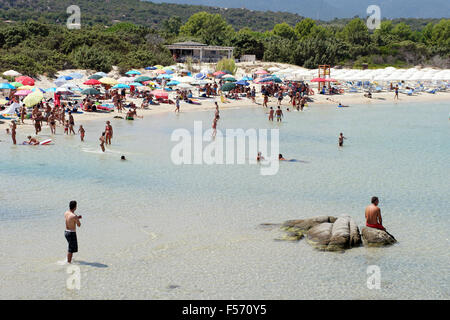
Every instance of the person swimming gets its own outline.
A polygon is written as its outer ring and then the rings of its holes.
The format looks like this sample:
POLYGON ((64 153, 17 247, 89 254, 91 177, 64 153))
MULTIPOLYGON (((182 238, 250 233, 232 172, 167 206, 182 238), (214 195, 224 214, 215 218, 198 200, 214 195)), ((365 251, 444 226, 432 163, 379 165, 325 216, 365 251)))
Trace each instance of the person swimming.
POLYGON ((121 160, 126 160, 125 156, 123 154, 121 157, 121 160))
POLYGON ((279 160, 281 161, 285 161, 286 159, 281 155, 283 154, 279 154, 279 160))

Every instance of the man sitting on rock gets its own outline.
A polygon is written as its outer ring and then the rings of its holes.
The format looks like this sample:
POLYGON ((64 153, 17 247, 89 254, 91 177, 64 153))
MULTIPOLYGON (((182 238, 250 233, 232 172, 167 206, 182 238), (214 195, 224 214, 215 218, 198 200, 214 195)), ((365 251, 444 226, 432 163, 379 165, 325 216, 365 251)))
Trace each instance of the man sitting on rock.
POLYGON ((377 197, 373 196, 371 200, 372 204, 366 207, 365 212, 366 222, 366 226, 369 227, 379 229, 385 231, 385 229, 382 225, 381 209, 378 206, 379 201, 377 197))

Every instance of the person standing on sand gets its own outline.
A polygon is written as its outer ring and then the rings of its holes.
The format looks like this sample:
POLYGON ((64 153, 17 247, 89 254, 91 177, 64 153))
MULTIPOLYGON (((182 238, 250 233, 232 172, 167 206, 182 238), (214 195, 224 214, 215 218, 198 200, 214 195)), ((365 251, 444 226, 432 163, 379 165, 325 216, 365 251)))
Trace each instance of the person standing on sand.
POLYGON ((68 243, 67 263, 71 263, 73 254, 74 253, 78 252, 78 246, 76 232, 76 226, 81 227, 80 219, 83 217, 80 215, 76 215, 75 212, 77 208, 77 201, 70 201, 69 206, 69 210, 65 212, 64 216, 65 218, 65 223, 66 227, 65 232, 65 237, 68 243))
POLYGON ((15 121, 13 120, 12 119, 10 127, 11 129, 11 134, 12 140, 14 145, 16 145, 16 130, 17 126, 15 121))
POLYGON ((399 99, 398 96, 398 89, 399 91, 398 86, 397 84, 395 88, 395 93, 394 100, 397 99, 398 100, 399 99))
POLYGON ((176 101, 176 110, 175 108, 174 112, 178 112, 179 114, 180 110, 180 100, 178 95, 177 94, 176 101))

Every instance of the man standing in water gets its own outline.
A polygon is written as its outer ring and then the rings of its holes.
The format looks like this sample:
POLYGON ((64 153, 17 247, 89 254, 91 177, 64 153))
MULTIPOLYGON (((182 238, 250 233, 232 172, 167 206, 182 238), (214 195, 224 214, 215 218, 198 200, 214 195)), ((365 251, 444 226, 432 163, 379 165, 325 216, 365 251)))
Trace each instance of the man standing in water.
POLYGON ((67 262, 71 264, 73 253, 78 252, 78 246, 76 232, 76 226, 81 227, 80 219, 83 217, 75 214, 77 207, 77 201, 70 201, 69 206, 69 211, 66 211, 64 215, 65 217, 66 228, 65 233, 65 237, 68 242, 67 262))
POLYGON ((342 147, 343 145, 344 139, 348 139, 342 135, 344 134, 342 133, 341 132, 339 136, 338 143, 339 147, 342 147))

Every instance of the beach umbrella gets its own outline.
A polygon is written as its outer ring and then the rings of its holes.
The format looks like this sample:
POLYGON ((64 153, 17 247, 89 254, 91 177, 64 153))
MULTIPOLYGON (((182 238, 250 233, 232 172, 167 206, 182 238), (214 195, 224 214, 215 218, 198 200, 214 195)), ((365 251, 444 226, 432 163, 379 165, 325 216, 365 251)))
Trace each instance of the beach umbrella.
POLYGON ((145 70, 155 70, 158 68, 154 67, 146 67, 145 70))
POLYGON ((263 74, 267 74, 269 73, 265 70, 262 69, 258 70, 254 73, 258 75, 263 74))
POLYGON ((221 91, 230 91, 236 87, 236 84, 231 82, 230 83, 226 83, 222 86, 221 91))
POLYGON ((172 80, 170 81, 165 85, 170 86, 175 86, 179 84, 180 84, 180 82, 175 80, 172 80))
POLYGON ((104 77, 98 80, 103 84, 110 85, 114 85, 118 83, 117 80, 116 80, 112 78, 106 77, 104 77))
POLYGON ((244 80, 240 80, 234 83, 237 85, 240 85, 247 86, 250 84, 246 81, 244 80))
POLYGON ((23 84, 19 82, 11 82, 10 84, 14 86, 16 88, 23 86, 23 84))
POLYGON ((62 95, 69 95, 73 94, 72 91, 67 88, 63 87, 59 87, 55 89, 55 93, 58 93, 62 95))
POLYGON ((167 69, 169 70, 165 70, 166 74, 172 74, 175 72, 173 70, 167 69))
POLYGON ((275 67, 268 68, 268 71, 271 72, 277 72, 281 70, 280 68, 276 67, 275 67))
POLYGON ((72 80, 74 79, 70 76, 61 76, 56 79, 57 80, 64 80, 69 81, 67 80, 72 80))
POLYGON ((81 94, 88 95, 96 95, 100 94, 100 91, 94 88, 88 88, 83 90, 82 89, 81 94))
POLYGON ((35 87, 33 86, 26 85, 19 87, 18 90, 31 90, 35 87))
POLYGON ((218 76, 226 74, 226 73, 221 71, 217 71, 213 73, 214 78, 215 77, 219 77, 218 76))
POLYGON ((103 72, 98 72, 94 74, 99 75, 102 77, 107 77, 107 74, 103 72))
POLYGON ((13 77, 17 77, 22 75, 18 72, 14 70, 7 70, 9 71, 5 71, 3 74, 3 75, 13 77))
POLYGON ((29 94, 23 101, 26 107, 31 107, 39 103, 44 97, 42 92, 38 90, 29 94))
POLYGON ((34 92, 38 91, 38 90, 43 93, 47 92, 46 91, 45 89, 41 88, 35 88, 37 87, 34 88, 30 91, 34 92))
POLYGON ((213 71, 207 68, 205 68, 201 70, 200 73, 207 75, 212 74, 213 72, 213 71))
POLYGON ((166 71, 162 69, 159 69, 154 72, 157 74, 165 74, 166 72, 166 71))
POLYGON ((168 98, 168 93, 163 90, 159 89, 155 90, 154 89, 151 93, 157 98, 161 98, 166 99, 168 98))
POLYGON ((233 77, 227 77, 222 79, 225 81, 234 82, 236 82, 236 79, 233 77))
POLYGON ((133 82, 128 85, 132 86, 139 87, 144 85, 138 82, 133 82))
POLYGON ((207 74, 203 73, 199 73, 195 75, 195 79, 201 80, 206 78, 207 76, 207 74))
POLYGON ((131 75, 141 75, 141 72, 140 72, 136 70, 132 70, 128 71, 124 74, 131 75))
POLYGON ((25 76, 20 76, 15 78, 15 81, 18 82, 22 83, 24 85, 34 85, 34 81, 31 77, 25 76))
POLYGON ((184 76, 186 77, 181 77, 180 80, 180 82, 185 83, 191 83, 195 81, 195 78, 188 76, 184 76))
POLYGON ((74 79, 82 79, 83 77, 84 76, 80 73, 74 72, 67 75, 71 77, 74 79))
POLYGON ((192 86, 190 84, 186 83, 181 83, 177 85, 179 88, 185 89, 192 88, 192 86))
POLYGON ((119 77, 121 78, 117 79, 117 82, 120 83, 130 83, 134 81, 135 79, 135 77, 119 77))
POLYGON ((253 78, 249 76, 245 76, 241 78, 240 81, 243 81, 241 80, 246 81, 252 81, 253 79, 253 78))
POLYGON ((103 78, 103 76, 96 74, 89 76, 88 79, 93 79, 98 80, 102 78, 103 78))
POLYGON ((11 85, 13 84, 7 83, 0 83, 0 89, 15 89, 15 86, 11 85))
POLYGON ((118 84, 114 86, 113 85, 112 89, 129 89, 130 87, 129 85, 123 84, 118 84))
POLYGON ((333 78, 325 78, 325 81, 328 82, 337 82, 337 80, 333 78))
POLYGON ((324 78, 315 78, 310 81, 312 82, 324 82, 327 80, 324 78))
POLYGON ((172 75, 165 74, 161 74, 157 76, 157 79, 169 79, 173 77, 172 75))
POLYGON ((26 96, 31 93, 33 92, 30 90, 19 90, 13 95, 22 96, 26 96))
POLYGON ((142 76, 135 78, 134 81, 137 82, 143 82, 151 80, 153 78, 146 76, 142 76))
POLYGON ((82 83, 85 85, 100 85, 101 83, 101 82, 95 79, 90 79, 82 83))
POLYGON ((161 65, 155 65, 154 68, 158 69, 162 69, 165 67, 161 65))

